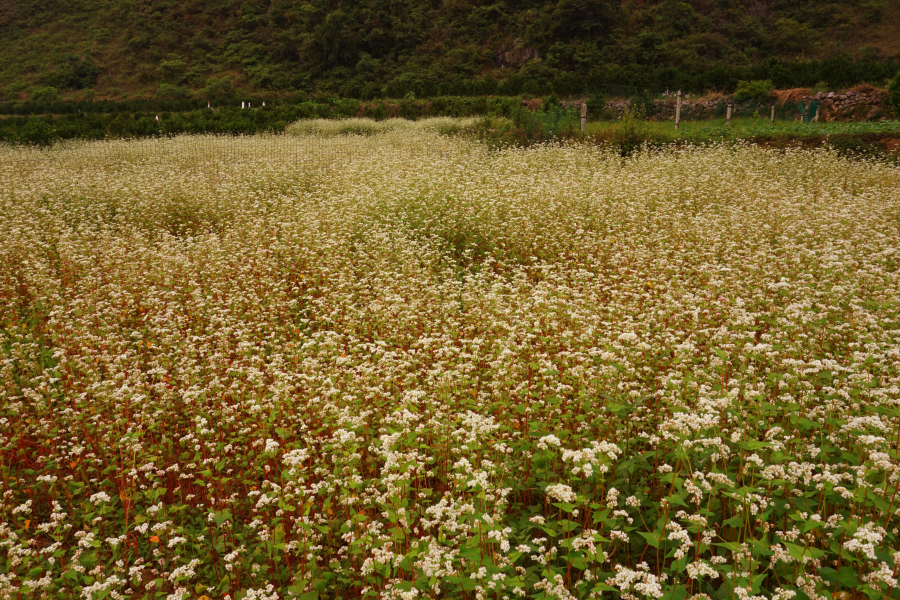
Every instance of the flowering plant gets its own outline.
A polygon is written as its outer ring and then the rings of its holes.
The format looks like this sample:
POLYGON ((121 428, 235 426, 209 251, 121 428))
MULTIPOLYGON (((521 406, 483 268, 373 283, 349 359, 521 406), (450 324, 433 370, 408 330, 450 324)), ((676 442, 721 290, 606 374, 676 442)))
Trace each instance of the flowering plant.
POLYGON ((621 155, 573 144, 494 150, 423 128, 360 136, 199 137, 65 145, 46 150, 0 147, 0 474, 0 597, 134 598, 491 598, 818 599, 862 593, 873 599, 896 596, 900 515, 900 249, 900 172, 891 166, 843 159, 829 152, 712 147, 621 155))

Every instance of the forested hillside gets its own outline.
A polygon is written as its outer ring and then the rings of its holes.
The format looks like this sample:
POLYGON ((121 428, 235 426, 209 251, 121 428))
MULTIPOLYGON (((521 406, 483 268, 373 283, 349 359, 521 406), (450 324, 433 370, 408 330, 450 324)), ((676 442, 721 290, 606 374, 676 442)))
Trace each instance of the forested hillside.
POLYGON ((7 0, 0 5, 0 100, 74 98, 198 97, 211 100, 247 91, 326 93, 361 98, 407 95, 530 93, 574 94, 597 83, 726 90, 741 78, 771 78, 777 86, 849 85, 865 81, 880 84, 896 70, 900 43, 900 2, 896 0, 805 1, 801 0, 442 0, 7 0))

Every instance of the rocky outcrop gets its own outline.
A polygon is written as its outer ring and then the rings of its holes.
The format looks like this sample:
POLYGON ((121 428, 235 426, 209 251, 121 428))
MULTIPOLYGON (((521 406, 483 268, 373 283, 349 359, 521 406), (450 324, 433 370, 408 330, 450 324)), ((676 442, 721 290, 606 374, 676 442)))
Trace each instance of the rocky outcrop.
POLYGON ((540 58, 539 52, 535 49, 523 46, 522 40, 515 38, 510 46, 501 47, 496 54, 496 62, 497 66, 502 68, 511 67, 518 67, 532 59, 540 58))

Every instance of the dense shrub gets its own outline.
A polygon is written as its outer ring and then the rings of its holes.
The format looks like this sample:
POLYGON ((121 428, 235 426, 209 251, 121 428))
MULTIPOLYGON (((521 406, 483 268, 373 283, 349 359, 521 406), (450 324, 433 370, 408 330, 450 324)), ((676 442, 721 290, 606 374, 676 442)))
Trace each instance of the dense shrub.
POLYGON ((652 96, 646 92, 642 92, 631 99, 628 106, 630 114, 635 118, 640 119, 648 118, 655 114, 657 109, 652 96))
POLYGON ((588 118, 594 120, 600 118, 604 115, 607 99, 602 93, 593 93, 587 97, 586 104, 587 104, 588 118))
POLYGON ((60 94, 57 88, 50 86, 39 86, 32 89, 30 96, 30 99, 34 102, 38 103, 55 102, 60 99, 60 94))
POLYGON ((61 89, 69 89, 78 90, 92 87, 96 82, 101 72, 100 68, 93 60, 73 55, 67 55, 46 78, 46 84, 61 89))
POLYGON ((759 102, 764 102, 769 96, 775 88, 773 84, 770 80, 758 80, 752 81, 740 80, 735 91, 735 98, 738 100, 753 100, 759 102))
MULTIPOLYGON (((266 131, 281 131, 287 123, 300 119, 326 118, 339 119, 361 116, 378 119, 401 116, 411 119, 442 116, 465 117, 485 114, 508 117, 521 110, 520 97, 444 97, 417 99, 411 96, 401 101, 387 100, 366 103, 351 99, 325 99, 311 101, 302 96, 283 98, 230 98, 214 101, 209 109, 205 98, 175 99, 183 95, 183 88, 169 84, 160 84, 160 98, 127 102, 58 102, 48 91, 40 102, 0 104, 0 114, 13 115, 0 121, 0 141, 48 143, 58 139, 99 139, 107 137, 138 137, 185 133, 204 133, 251 134, 266 131), (240 109, 242 102, 250 104, 253 108, 240 109)), ((557 111, 546 119, 562 120, 557 111)), ((544 124, 542 120, 537 126, 543 136, 544 124)), ((548 130, 560 129, 555 122, 548 130)))
POLYGON ((713 88, 722 92, 733 92, 739 81, 770 80, 777 87, 811 87, 824 80, 830 88, 850 86, 863 81, 883 82, 897 71, 897 59, 885 60, 873 46, 852 56, 840 53, 878 26, 884 1, 863 0, 852 10, 839 0, 819 0, 811 10, 784 2, 768 3, 763 17, 737 3, 688 3, 669 0, 647 0, 620 11, 620 1, 566 0, 496 3, 460 11, 454 3, 430 3, 423 0, 311 3, 304 0, 253 2, 218 0, 182 3, 109 0, 101 11, 96 2, 61 2, 45 0, 0 12, 0 22, 10 41, 0 50, 0 96, 11 99, 35 84, 49 85, 67 92, 94 87, 101 96, 112 90, 135 90, 152 97, 160 83, 189 87, 210 100, 209 78, 227 75, 244 94, 252 90, 337 94, 362 100, 403 97, 411 91, 416 97, 501 95, 578 96, 600 84, 658 87, 698 92, 713 88), (91 40, 90 49, 74 40, 91 40))
POLYGON ((899 71, 891 82, 889 88, 889 96, 895 115, 900 116, 900 73, 899 71))
POLYGON ((168 83, 163 83, 158 86, 156 94, 158 98, 178 100, 191 98, 194 94, 189 89, 182 86, 175 85, 168 83))
POLYGON ((208 101, 219 100, 230 97, 233 93, 232 82, 230 78, 224 77, 220 78, 212 77, 206 81, 206 85, 198 92, 198 96, 208 101))

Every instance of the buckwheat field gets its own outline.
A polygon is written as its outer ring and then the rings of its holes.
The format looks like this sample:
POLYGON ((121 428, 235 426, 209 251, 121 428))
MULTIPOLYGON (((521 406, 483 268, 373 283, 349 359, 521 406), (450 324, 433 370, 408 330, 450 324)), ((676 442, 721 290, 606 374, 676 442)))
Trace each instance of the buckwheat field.
POLYGON ((424 126, 365 135, 328 135, 306 126, 293 135, 231 139, 203 137, 61 145, 49 150, 0 148, 0 598, 282 599, 383 598, 700 600, 897 598, 900 533, 900 170, 889 165, 847 160, 825 151, 773 151, 741 146, 640 153, 627 159, 601 148, 571 144, 495 150, 424 126))

